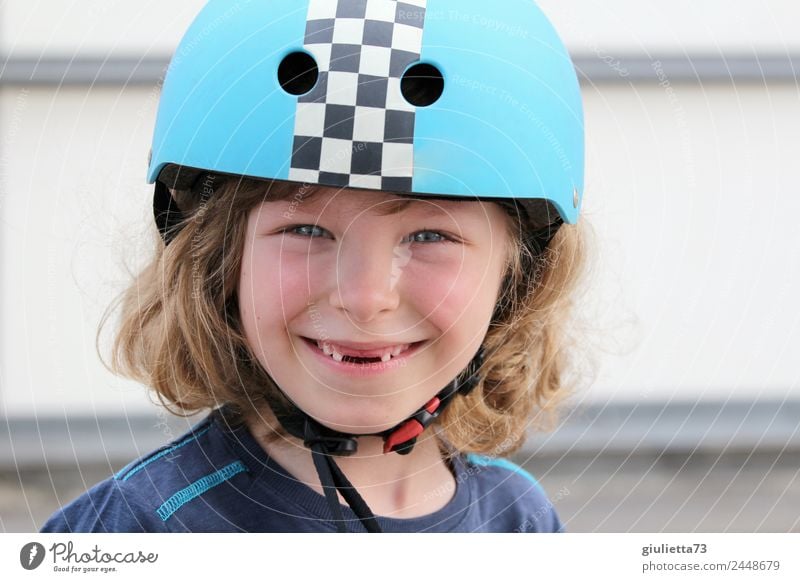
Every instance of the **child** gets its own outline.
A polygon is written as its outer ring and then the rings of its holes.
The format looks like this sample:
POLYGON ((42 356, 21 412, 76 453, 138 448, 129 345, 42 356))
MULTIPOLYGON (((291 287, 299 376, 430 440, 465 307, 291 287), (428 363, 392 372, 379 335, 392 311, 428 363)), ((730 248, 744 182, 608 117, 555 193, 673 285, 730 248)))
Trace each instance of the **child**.
POLYGON ((256 0, 246 3, 210 0, 179 45, 163 87, 150 164, 156 222, 163 245, 122 299, 122 322, 114 345, 112 370, 149 385, 176 414, 212 411, 188 433, 128 466, 54 514, 41 531, 216 531, 557 532, 564 528, 540 485, 521 468, 502 458, 520 448, 532 418, 552 411, 567 391, 562 377, 567 360, 564 326, 583 259, 583 239, 577 224, 583 184, 583 115, 577 78, 562 43, 539 9, 530 0, 496 3, 474 0, 256 0))

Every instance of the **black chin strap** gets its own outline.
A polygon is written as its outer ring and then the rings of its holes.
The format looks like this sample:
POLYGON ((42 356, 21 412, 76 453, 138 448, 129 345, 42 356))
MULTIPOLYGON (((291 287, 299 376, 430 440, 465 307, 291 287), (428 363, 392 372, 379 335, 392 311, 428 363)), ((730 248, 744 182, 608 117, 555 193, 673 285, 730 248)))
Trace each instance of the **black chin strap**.
POLYGON ((381 436, 384 441, 384 453, 409 454, 416 443, 418 436, 438 417, 457 394, 467 395, 474 389, 479 380, 478 374, 485 358, 485 352, 482 346, 465 371, 465 379, 460 382, 458 377, 406 420, 383 432, 358 435, 338 432, 322 425, 293 404, 289 412, 273 411, 281 424, 290 434, 303 440, 305 446, 311 450, 312 458, 334 521, 339 532, 347 532, 337 493, 341 494, 368 532, 378 533, 382 531, 372 511, 335 462, 333 457, 353 455, 358 449, 358 436, 381 436))
POLYGON ((304 444, 311 449, 312 457, 330 509, 337 527, 338 532, 343 533, 348 531, 345 525, 337 493, 338 490, 370 533, 380 533, 381 529, 369 507, 349 481, 333 459, 333 452, 329 450, 325 438, 317 435, 311 424, 307 422, 304 444))

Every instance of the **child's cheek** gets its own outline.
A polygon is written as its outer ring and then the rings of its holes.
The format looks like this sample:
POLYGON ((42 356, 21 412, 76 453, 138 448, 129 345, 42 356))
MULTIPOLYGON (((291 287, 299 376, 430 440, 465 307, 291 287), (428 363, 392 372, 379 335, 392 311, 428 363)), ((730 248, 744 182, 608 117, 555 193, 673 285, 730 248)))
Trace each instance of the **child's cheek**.
POLYGON ((285 319, 283 327, 295 316, 297 310, 305 306, 308 292, 308 283, 306 258, 296 254, 281 252, 280 246, 271 241, 257 241, 243 257, 239 292, 241 313, 244 320, 250 322, 251 329, 258 328, 259 332, 274 332, 277 325, 285 319))
POLYGON ((310 283, 314 270, 308 262, 308 257, 295 254, 279 253, 261 273, 261 283, 265 292, 265 297, 269 297, 276 314, 282 314, 288 321, 296 316, 298 311, 306 310, 309 299, 310 283))
POLYGON ((403 295, 402 299, 415 305, 417 310, 441 329, 445 329, 461 318, 475 294, 480 283, 480 276, 475 274, 470 264, 460 256, 435 262, 412 261, 400 276, 398 283, 403 295))

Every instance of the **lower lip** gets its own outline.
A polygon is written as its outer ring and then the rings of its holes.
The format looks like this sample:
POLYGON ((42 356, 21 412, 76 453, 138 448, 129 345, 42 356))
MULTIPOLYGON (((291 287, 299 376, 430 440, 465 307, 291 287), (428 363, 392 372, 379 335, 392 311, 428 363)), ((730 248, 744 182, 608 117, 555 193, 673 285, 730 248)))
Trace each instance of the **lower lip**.
POLYGON ((408 362, 427 342, 419 342, 410 345, 412 346, 397 357, 393 357, 387 362, 379 361, 359 364, 346 361, 338 362, 329 355, 327 355, 312 341, 301 337, 302 343, 319 359, 332 370, 340 374, 358 377, 373 376, 389 372, 407 366, 408 362))

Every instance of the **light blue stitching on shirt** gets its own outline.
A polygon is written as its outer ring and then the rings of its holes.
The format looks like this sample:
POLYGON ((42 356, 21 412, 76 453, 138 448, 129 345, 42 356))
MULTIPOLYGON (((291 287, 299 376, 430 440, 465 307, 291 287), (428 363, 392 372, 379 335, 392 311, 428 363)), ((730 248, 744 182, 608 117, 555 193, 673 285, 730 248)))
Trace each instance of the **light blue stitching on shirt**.
POLYGON ((479 466, 495 466, 507 469, 523 476, 533 483, 537 488, 542 489, 541 485, 538 482, 531 474, 514 463, 503 458, 493 458, 472 453, 466 455, 468 461, 479 466))
POLYGON ((236 461, 219 470, 196 481, 187 487, 179 491, 173 495, 155 511, 164 522, 182 506, 216 486, 228 480, 237 474, 248 471, 241 461, 236 461))
MULTIPOLYGON (((161 452, 140 464, 129 470, 125 476, 121 478, 122 481, 126 481, 135 474, 151 463, 165 456, 195 440, 210 430, 210 426, 183 441, 161 452)), ((127 471, 124 468, 115 478, 119 480, 121 476, 127 471)))

